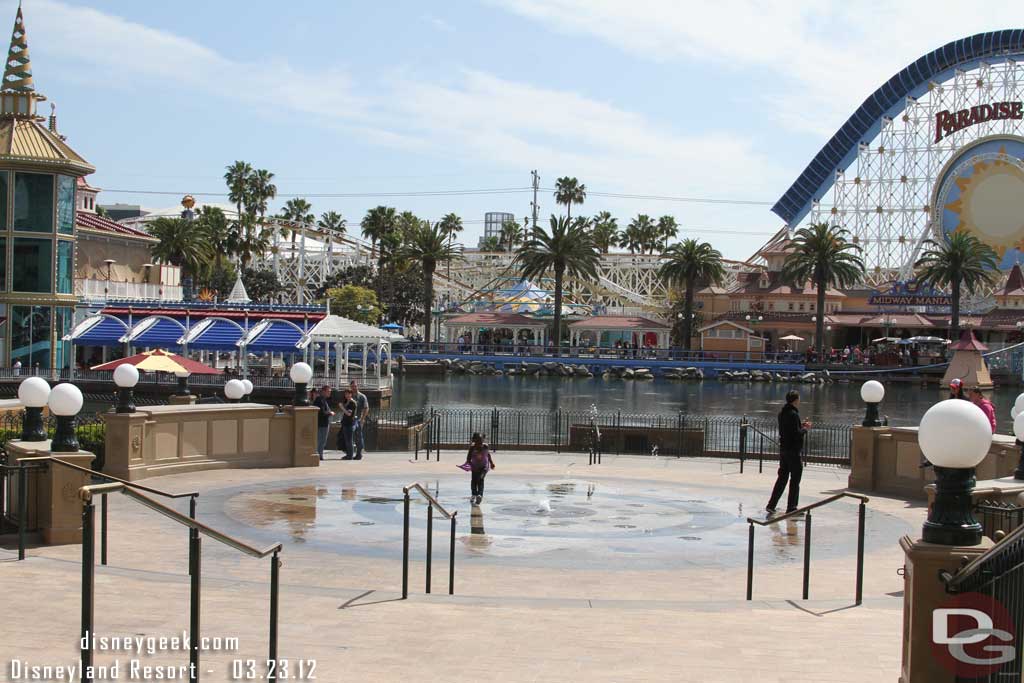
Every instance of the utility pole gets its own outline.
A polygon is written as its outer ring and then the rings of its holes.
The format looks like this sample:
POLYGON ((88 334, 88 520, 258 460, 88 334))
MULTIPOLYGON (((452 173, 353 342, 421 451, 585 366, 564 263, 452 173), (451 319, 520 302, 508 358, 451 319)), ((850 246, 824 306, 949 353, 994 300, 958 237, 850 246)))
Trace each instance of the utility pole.
POLYGON ((537 231, 537 226, 539 210, 538 198, 539 182, 539 175, 536 169, 531 172, 532 178, 533 201, 531 202, 533 230, 537 231))

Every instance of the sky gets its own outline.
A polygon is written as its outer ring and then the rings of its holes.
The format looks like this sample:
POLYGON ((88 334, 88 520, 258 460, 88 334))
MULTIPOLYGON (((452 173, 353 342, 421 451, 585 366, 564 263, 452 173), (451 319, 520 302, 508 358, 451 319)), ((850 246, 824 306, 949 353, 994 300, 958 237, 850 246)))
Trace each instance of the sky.
MULTIPOLYGON (((228 0, 163 2, 23 0, 23 8, 36 88, 56 104, 60 133, 98 169, 88 182, 103 189, 98 203, 130 203, 152 208, 173 207, 186 192, 209 203, 226 203, 223 169, 239 158, 274 173, 279 196, 270 206, 275 212, 290 195, 306 196, 316 211, 339 210, 354 233, 367 209, 383 203, 434 221, 453 211, 467 224, 462 241, 475 246, 487 210, 529 215, 531 169, 541 174, 540 219, 565 211, 550 196, 556 177, 575 176, 593 193, 640 195, 643 199, 592 195, 573 214, 610 211, 624 227, 636 214, 675 216, 683 236, 708 240, 728 258, 746 259, 783 224, 770 210, 824 143, 872 91, 911 61, 948 41, 983 31, 1019 27, 1013 3, 724 0, 453 0, 443 3, 391 0, 373 2, 228 0)), ((4 0, 0 8, 13 24, 17 3, 4 0)))

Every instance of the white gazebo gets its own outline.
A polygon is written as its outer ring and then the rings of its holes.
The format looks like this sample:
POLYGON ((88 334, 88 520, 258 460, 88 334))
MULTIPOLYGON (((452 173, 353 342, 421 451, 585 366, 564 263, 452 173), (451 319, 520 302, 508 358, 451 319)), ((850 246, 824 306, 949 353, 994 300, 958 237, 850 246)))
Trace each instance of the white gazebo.
POLYGON ((334 375, 338 384, 349 377, 349 353, 352 345, 360 345, 362 349, 362 377, 366 378, 369 352, 372 349, 376 358, 376 367, 375 374, 378 386, 381 386, 382 370, 386 357, 386 377, 390 380, 392 368, 391 342, 404 338, 376 327, 336 315, 328 315, 312 327, 298 342, 297 347, 303 350, 307 362, 315 358, 318 345, 323 345, 325 364, 325 375, 331 377, 331 345, 334 349, 334 375))

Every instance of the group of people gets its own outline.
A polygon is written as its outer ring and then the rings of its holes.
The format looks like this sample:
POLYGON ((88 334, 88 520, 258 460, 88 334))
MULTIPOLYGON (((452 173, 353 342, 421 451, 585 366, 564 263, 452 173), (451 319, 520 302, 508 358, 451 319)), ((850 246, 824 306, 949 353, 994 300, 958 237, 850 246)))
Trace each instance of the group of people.
POLYGON ((365 445, 363 429, 369 414, 369 403, 366 395, 359 391, 358 383, 354 380, 342 390, 341 400, 333 399, 333 388, 329 385, 311 389, 310 404, 319 409, 318 418, 317 449, 320 460, 324 460, 324 454, 329 435, 332 419, 340 412, 340 426, 337 439, 337 449, 345 453, 341 460, 362 460, 365 445))
POLYGON ((989 420, 993 435, 995 433, 997 424, 995 407, 991 400, 985 397, 982 389, 977 386, 972 386, 966 390, 966 395, 962 380, 955 378, 950 381, 950 393, 949 398, 954 399, 969 400, 979 407, 989 420))

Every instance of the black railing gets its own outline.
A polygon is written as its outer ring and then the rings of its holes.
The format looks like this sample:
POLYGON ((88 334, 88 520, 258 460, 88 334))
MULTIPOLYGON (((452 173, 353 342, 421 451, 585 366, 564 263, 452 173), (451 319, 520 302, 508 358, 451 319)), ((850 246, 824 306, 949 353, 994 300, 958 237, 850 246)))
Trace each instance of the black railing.
MULTIPOLYGON (((1015 530, 1003 537, 990 549, 954 573, 944 572, 940 574, 948 592, 954 594, 979 593, 992 599, 994 609, 988 616, 995 617, 999 606, 1006 610, 1013 622, 1013 634, 1020 634, 1024 628, 1024 526, 1019 526, 1015 530)), ((986 676, 970 676, 971 681, 1019 681, 1024 671, 1019 646, 1016 655, 1010 662, 1004 662, 986 676)), ((998 619, 993 619, 996 628, 1002 627, 998 619)))
MULTIPOLYGON (((484 434, 492 447, 504 450, 546 450, 585 453, 591 449, 591 425, 598 427, 597 451, 604 454, 629 454, 689 457, 759 458, 759 462, 779 459, 776 419, 684 413, 666 414, 636 414, 620 412, 565 411, 532 411, 528 410, 433 408, 426 411, 385 411, 372 414, 366 425, 366 439, 377 449, 413 450, 468 447, 472 432, 484 434), (398 429, 421 426, 420 439, 383 441, 383 429, 398 429)), ((852 426, 848 424, 816 423, 805 439, 803 458, 810 463, 849 466, 852 426)))
POLYGON ((996 501, 982 501, 975 506, 976 517, 982 525, 983 535, 996 540, 997 534, 1005 535, 1024 525, 1024 508, 1013 503, 996 501))
POLYGON ((119 482, 86 486, 78 490, 82 503, 82 532, 81 647, 80 652, 83 680, 93 683, 93 659, 92 636, 95 632, 95 514, 94 495, 119 492, 148 508, 188 528, 189 532, 190 622, 190 669, 193 682, 200 679, 201 625, 201 536, 206 536, 257 559, 271 556, 271 576, 269 616, 268 657, 268 680, 276 680, 279 581, 280 553, 283 546, 279 543, 264 549, 258 549, 197 521, 194 517, 194 505, 191 510, 193 516, 187 516, 137 491, 136 487, 119 482))
POLYGON ((746 600, 752 600, 753 582, 755 525, 762 526, 770 526, 785 520, 803 516, 805 525, 804 534, 804 545, 802 599, 807 600, 809 596, 810 561, 812 521, 811 510, 834 502, 843 498, 852 498, 860 501, 858 512, 858 539, 855 596, 855 604, 860 605, 862 601, 866 505, 869 499, 864 496, 843 492, 797 509, 788 513, 763 520, 747 517, 749 526, 748 537, 748 552, 746 600))
POLYGON ((408 598, 411 492, 416 491, 426 500, 428 513, 427 520, 426 541, 425 590, 427 594, 431 594, 431 583, 433 527, 434 508, 438 510, 443 517, 450 520, 449 595, 454 595, 455 549, 457 511, 448 512, 420 483, 413 483, 403 488, 404 500, 402 599, 408 598))

